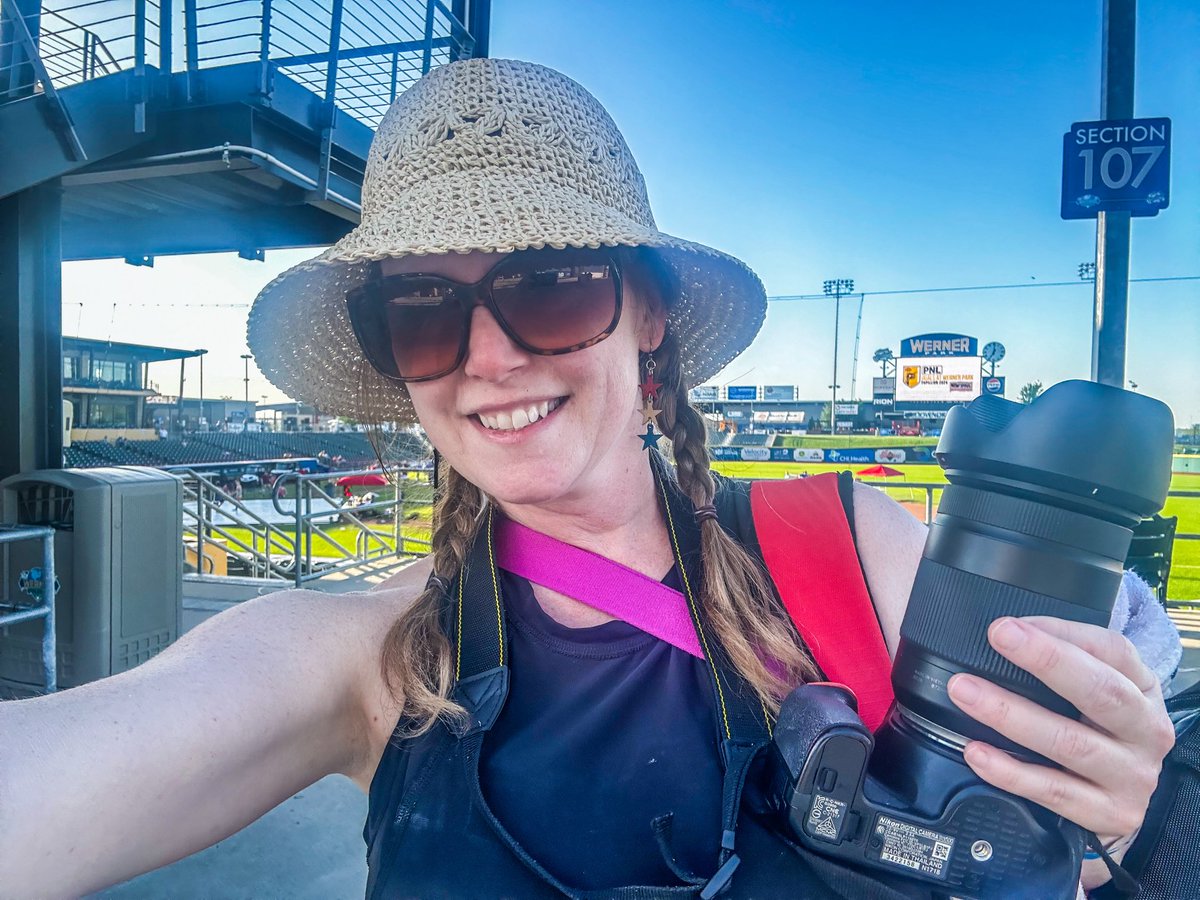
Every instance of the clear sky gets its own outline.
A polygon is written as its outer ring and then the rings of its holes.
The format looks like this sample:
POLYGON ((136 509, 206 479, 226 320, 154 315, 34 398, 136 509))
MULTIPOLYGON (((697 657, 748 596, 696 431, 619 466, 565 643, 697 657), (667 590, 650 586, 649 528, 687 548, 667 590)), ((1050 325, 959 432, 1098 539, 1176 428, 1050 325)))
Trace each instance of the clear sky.
MULTIPOLYGON (((562 70, 596 94, 619 123, 645 175, 660 229, 737 254, 759 272, 772 296, 820 293, 823 279, 849 277, 865 293, 857 378, 858 396, 869 396, 873 350, 925 332, 958 332, 1005 344, 1010 397, 1027 381, 1088 377, 1091 339, 1091 285, 1077 282, 1077 264, 1094 259, 1095 223, 1059 219, 1062 135, 1073 121, 1099 118, 1101 0, 1013 1, 1004 4, 793 0, 493 0, 491 54, 533 60, 562 70), (1028 285, 1018 290, 869 296, 871 292, 994 284, 1028 285)), ((280 250, 258 264, 226 255, 158 259, 153 270, 109 262, 67 264, 64 273, 64 332, 208 350, 204 393, 242 397, 245 307, 272 275, 312 253, 280 250)), ((1135 279, 1200 275, 1200 4, 1192 0, 1143 0, 1139 4, 1136 115, 1173 118, 1171 207, 1153 219, 1133 220, 1131 273, 1135 279)), ((1172 406, 1180 425, 1200 421, 1200 280, 1133 284, 1130 293, 1128 377, 1172 406)), ((833 301, 773 302, 759 340, 718 378, 718 383, 798 384, 802 397, 825 397, 832 377, 833 301)), ((843 301, 838 383, 848 397, 858 303, 843 301)), ((249 396, 283 399, 252 367, 249 396)), ((178 391, 178 366, 152 373, 166 394, 178 391)), ((194 397, 199 386, 191 369, 185 393, 194 397)))

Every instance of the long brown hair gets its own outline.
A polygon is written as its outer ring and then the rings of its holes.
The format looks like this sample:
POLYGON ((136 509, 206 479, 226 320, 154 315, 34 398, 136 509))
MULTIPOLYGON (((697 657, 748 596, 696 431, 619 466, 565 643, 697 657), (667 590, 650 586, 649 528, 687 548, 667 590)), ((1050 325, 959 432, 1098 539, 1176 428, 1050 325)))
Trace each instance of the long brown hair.
MULTIPOLYGON (((428 730, 441 718, 460 722, 466 711, 450 699, 454 678, 453 650, 443 627, 445 587, 458 576, 489 501, 483 492, 443 461, 433 515, 432 554, 436 578, 392 625, 382 647, 381 666, 385 682, 402 707, 402 733, 412 737, 428 730)), ((773 716, 782 698, 793 685, 817 678, 817 668, 799 639, 795 628, 776 599, 769 579, 761 565, 712 518, 700 524, 702 579, 699 597, 707 620, 732 663, 773 716)), ((656 375, 662 383, 660 425, 670 442, 679 489, 697 506, 712 504, 716 488, 709 466, 704 418, 689 403, 677 342, 668 325, 661 344, 654 352, 656 375)), ((669 276, 654 255, 643 250, 627 253, 626 277, 645 295, 672 296, 669 276)))

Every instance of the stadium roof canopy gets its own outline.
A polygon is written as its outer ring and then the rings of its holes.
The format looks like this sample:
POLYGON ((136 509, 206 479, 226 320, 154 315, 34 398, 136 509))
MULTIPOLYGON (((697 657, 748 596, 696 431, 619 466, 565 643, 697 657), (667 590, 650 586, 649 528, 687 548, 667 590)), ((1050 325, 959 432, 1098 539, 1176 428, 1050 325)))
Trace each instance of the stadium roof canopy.
POLYGON ((142 362, 148 363, 190 358, 203 355, 209 351, 203 349, 191 350, 184 350, 104 340, 64 336, 62 340, 64 353, 73 350, 109 351, 135 357, 142 362))

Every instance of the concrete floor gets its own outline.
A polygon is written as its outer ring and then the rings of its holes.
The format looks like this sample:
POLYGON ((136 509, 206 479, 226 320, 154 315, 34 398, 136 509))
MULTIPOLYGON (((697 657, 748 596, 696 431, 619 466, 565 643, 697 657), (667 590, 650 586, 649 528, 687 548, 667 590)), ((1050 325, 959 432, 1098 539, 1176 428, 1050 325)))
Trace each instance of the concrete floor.
MULTIPOLYGON (((333 775, 304 790, 239 833, 198 854, 99 893, 91 897, 130 900, 169 898, 203 898, 209 900, 256 900, 263 898, 293 898, 307 900, 363 897, 366 880, 365 849, 361 835, 367 807, 366 798, 350 780, 333 775)), ((251 584, 214 585, 191 582, 185 585, 185 630, 239 600, 247 599, 259 590, 251 584)), ((1177 683, 1181 687, 1200 681, 1200 612, 1178 612, 1173 615, 1184 639, 1185 651, 1177 683)), ((393 572, 377 568, 341 575, 316 583, 323 589, 335 592, 361 589, 393 572)))
POLYGON ((160 900, 164 898, 204 898, 208 900, 260 900, 264 898, 294 898, 298 900, 333 900, 337 898, 360 898, 364 896, 367 874, 364 844, 361 835, 368 802, 357 786, 343 776, 330 776, 302 791, 242 831, 204 851, 110 889, 91 895, 95 898, 119 898, 123 900, 160 900))

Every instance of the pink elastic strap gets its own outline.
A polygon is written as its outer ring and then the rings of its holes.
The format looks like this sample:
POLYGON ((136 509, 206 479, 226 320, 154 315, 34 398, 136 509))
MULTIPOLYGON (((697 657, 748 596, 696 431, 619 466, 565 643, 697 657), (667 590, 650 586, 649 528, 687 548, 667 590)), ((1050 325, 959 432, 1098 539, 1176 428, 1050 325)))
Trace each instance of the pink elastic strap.
POLYGON ((649 577, 616 562, 535 531, 506 518, 498 517, 496 524, 496 556, 498 565, 505 570, 600 610, 699 658, 704 657, 684 595, 649 577))

